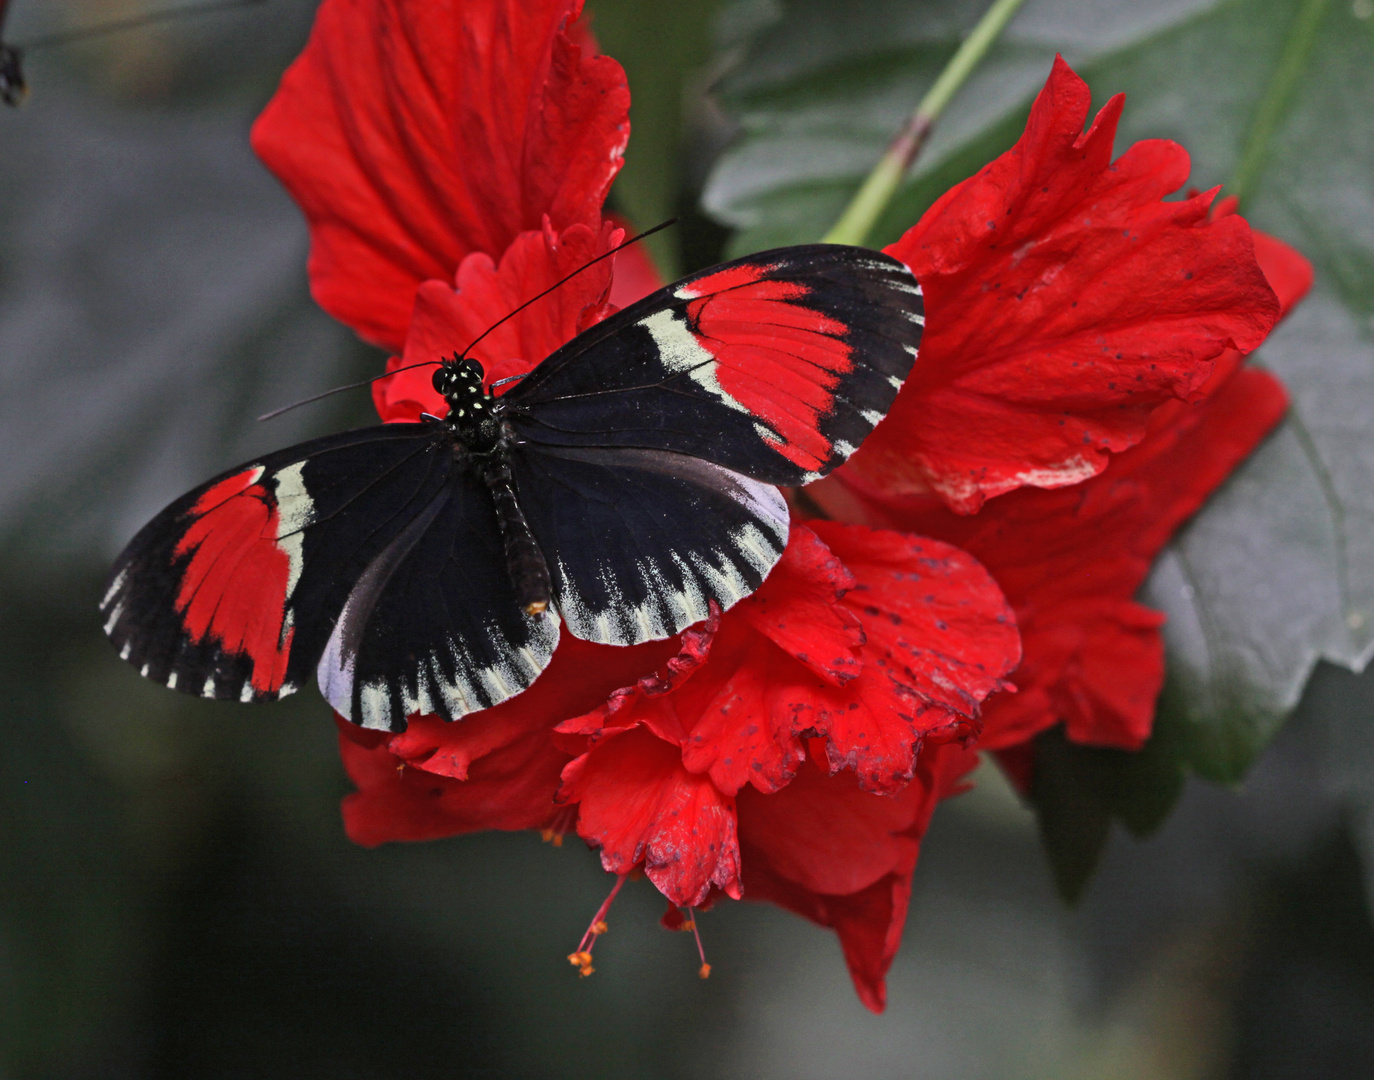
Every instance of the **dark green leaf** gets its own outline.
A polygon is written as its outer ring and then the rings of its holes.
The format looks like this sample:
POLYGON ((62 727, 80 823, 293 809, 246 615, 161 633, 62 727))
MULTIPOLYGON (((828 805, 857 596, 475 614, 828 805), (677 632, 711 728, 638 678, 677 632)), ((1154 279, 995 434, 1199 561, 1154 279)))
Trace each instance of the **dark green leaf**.
MULTIPOLYGON (((737 254, 779 244, 815 241, 832 224, 891 139, 988 5, 980 0, 857 0, 788 0, 776 21, 758 31, 718 90, 723 105, 740 125, 739 135, 717 163, 704 196, 705 207, 719 220, 740 230, 731 248, 737 254)), ((1105 3, 1088 6, 1068 0, 1029 0, 941 119, 911 178, 870 238, 882 244, 898 236, 943 189, 977 169, 1014 140, 1031 97, 1045 79, 1056 51, 1078 65, 1125 47, 1213 6, 1216 0, 1176 0, 1147 4, 1105 3)))

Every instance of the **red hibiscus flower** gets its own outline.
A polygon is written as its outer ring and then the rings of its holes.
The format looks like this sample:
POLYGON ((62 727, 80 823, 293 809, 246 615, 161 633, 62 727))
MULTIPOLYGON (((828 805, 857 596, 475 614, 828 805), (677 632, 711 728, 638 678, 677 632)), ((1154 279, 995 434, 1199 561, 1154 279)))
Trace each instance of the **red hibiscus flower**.
MULTIPOLYGON (((1025 489, 989 502, 975 517, 957 515, 932 496, 901 496, 867 484, 864 475, 846 471, 809 489, 811 497, 834 513, 884 527, 914 530, 956 543, 976 556, 993 574, 1015 609, 1026 655, 1014 675, 1020 693, 1000 696, 987 709, 980 746, 1007 752, 1059 722, 1072 742, 1136 750, 1148 739, 1164 674, 1163 616, 1133 600, 1156 557, 1179 526, 1189 518, 1285 414, 1288 399, 1280 383, 1265 371, 1241 368, 1242 353, 1231 348, 1218 357, 1197 403, 1168 402, 1150 415, 1141 443, 1112 460, 1101 474, 1077 486, 1050 490, 1025 489)), ((1276 239, 1256 232, 1253 240, 1258 261, 1285 314, 1311 288, 1312 267, 1303 256, 1276 239)), ((1212 217, 1224 219, 1235 210, 1230 200, 1217 206, 1212 217)), ((1029 750, 1003 757, 1024 766, 1029 750)))
MULTIPOLYGON (((958 789, 984 722, 983 705, 1021 659, 1013 611, 987 569, 949 541, 854 523, 795 523, 784 558, 756 594, 673 640, 615 649, 565 636, 546 672, 525 693, 455 724, 415 715, 404 734, 369 733, 340 722, 343 760, 358 789, 343 805, 348 835, 364 844, 500 828, 577 832, 619 879, 641 869, 674 905, 690 909, 726 897, 770 900, 837 930, 862 1001, 881 1010, 884 978, 898 946, 919 846, 935 804, 958 789)), ((942 199, 894 250, 926 283, 929 344, 895 409, 853 464, 848 500, 932 490, 963 511, 1019 486, 1063 487, 1101 471, 1109 454, 1140 441, 1165 399, 1198 397, 1223 351, 1253 349, 1273 322, 1277 306, 1255 263, 1244 221, 1208 218, 1206 198, 1161 203, 1186 175, 1186 156, 1172 144, 1142 143, 1114 165, 1108 160, 1118 100, 1082 135, 1087 88, 1060 62, 1016 148, 942 199)), ((616 244, 622 232, 600 214, 628 134, 625 76, 577 26, 581 0, 470 0, 443 6, 393 0, 325 0, 309 44, 254 129, 254 146, 304 207, 312 232, 311 285, 324 308, 393 352, 392 369, 453 353, 546 286, 616 244)), ((616 267, 606 260, 522 311, 483 340, 474 353, 492 380, 528 370, 556 347, 614 310, 616 267)), ((442 406, 423 368, 378 382, 375 398, 384 421, 409 419, 442 406)), ((588 972, 591 952, 580 946, 571 959, 588 972)))

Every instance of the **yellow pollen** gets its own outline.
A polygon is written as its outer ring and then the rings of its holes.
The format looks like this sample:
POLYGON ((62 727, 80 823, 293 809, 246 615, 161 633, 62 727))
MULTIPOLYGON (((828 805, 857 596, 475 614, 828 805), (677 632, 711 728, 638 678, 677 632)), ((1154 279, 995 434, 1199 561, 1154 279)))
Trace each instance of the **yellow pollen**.
POLYGON ((547 602, 541 601, 537 601, 526 605, 523 611, 528 615, 535 615, 543 613, 547 608, 547 602))

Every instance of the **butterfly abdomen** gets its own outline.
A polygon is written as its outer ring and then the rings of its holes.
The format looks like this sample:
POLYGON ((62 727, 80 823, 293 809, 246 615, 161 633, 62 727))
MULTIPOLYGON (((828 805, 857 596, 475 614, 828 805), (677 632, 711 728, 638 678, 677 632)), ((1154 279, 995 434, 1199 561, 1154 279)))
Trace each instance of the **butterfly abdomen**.
POLYGON ((491 495, 503 543, 508 570, 520 606, 527 615, 539 614, 547 609, 552 596, 550 575, 547 564, 517 499, 511 470, 504 458, 495 458, 483 469, 483 480, 491 495))

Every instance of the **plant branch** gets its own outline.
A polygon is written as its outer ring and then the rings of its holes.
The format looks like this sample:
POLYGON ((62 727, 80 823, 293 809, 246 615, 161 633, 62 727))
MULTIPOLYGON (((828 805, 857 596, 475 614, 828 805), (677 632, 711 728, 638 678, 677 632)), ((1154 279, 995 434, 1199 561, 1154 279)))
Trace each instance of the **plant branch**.
POLYGON ((839 219, 823 238, 824 242, 862 244, 896 192, 910 167, 919 154, 937 120, 958 90, 972 73, 1024 0, 996 0, 962 44, 895 138, 839 219))

